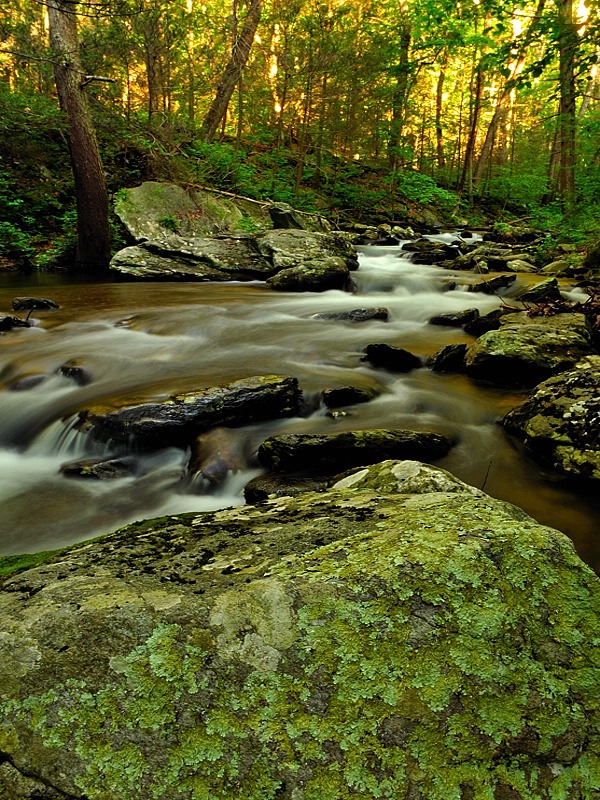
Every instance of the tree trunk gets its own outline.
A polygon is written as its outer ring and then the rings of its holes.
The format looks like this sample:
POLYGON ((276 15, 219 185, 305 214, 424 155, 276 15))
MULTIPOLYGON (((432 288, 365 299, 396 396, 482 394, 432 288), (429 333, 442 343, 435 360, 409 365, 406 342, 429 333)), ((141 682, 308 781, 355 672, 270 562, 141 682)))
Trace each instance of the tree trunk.
POLYGON ((51 45, 54 52, 54 73, 60 105, 68 120, 68 144, 75 185, 78 223, 78 249, 76 266, 88 272, 106 271, 110 260, 110 235, 108 217, 108 193, 96 135, 84 92, 85 78, 79 54, 76 17, 77 0, 48 0, 48 11, 51 45))
POLYGON ((239 82, 242 71, 248 60, 252 43, 260 20, 263 0, 250 0, 248 12, 240 33, 234 39, 231 58, 218 85, 216 94, 202 125, 202 136, 205 141, 211 141, 214 137, 220 123, 225 116, 232 95, 239 82))
POLYGON ((466 184, 468 189, 469 197, 472 197, 473 180, 473 164, 478 125, 483 97, 484 79, 484 74, 481 68, 477 67, 475 86, 472 109, 469 135, 465 151, 462 173, 458 189, 459 193, 463 191, 466 184))
POLYGON ((443 88, 446 74, 447 58, 447 54, 444 54, 440 67, 436 88, 436 103, 435 120, 436 142, 437 166, 440 171, 445 168, 445 160, 444 145, 442 123, 443 99, 443 88))
POLYGON ((392 116, 388 144, 388 157, 390 168, 395 169, 402 163, 405 154, 402 153, 402 130, 404 125, 409 88, 409 80, 411 68, 409 56, 412 34, 410 21, 405 7, 403 7, 398 25, 400 29, 398 48, 399 52, 396 68, 397 77, 392 99, 392 116))
POLYGON ((559 188, 562 201, 568 207, 574 203, 575 197, 575 177, 576 149, 575 145, 576 113, 575 59, 579 43, 576 23, 574 19, 572 0, 562 0, 558 7, 559 15, 559 83, 560 91, 559 114, 559 155, 560 171, 559 188))

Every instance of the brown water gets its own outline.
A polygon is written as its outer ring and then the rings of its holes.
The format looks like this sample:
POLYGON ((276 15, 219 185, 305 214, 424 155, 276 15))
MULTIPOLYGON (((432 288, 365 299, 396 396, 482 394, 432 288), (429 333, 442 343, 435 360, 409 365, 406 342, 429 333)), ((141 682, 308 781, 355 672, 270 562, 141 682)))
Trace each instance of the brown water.
POLYGON ((522 398, 517 392, 478 386, 462 376, 435 374, 424 368, 403 376, 373 369, 360 360, 365 345, 383 341, 426 357, 448 343, 470 340, 462 331, 427 325, 430 316, 476 306, 483 314, 498 305, 499 299, 446 288, 448 281, 471 282, 476 276, 410 264, 397 248, 362 248, 357 293, 283 294, 270 291, 264 284, 146 283, 73 283, 56 276, 4 277, 0 285, 0 313, 10 313, 13 296, 49 296, 62 306, 58 311, 34 312, 37 325, 0 336, 0 554, 28 552, 60 546, 111 530, 127 522, 168 513, 204 510, 243 503, 243 485, 260 470, 247 468, 231 475, 218 493, 204 493, 181 478, 189 454, 174 448, 142 457, 136 476, 102 483, 63 478, 59 465, 85 455, 99 453, 99 448, 71 429, 76 411, 99 403, 114 406, 157 399, 261 373, 297 376, 313 410, 307 417, 281 420, 239 429, 238 433, 254 449, 268 434, 288 432, 328 432, 379 427, 432 429, 452 436, 458 444, 439 465, 494 496, 518 504, 538 520, 568 533, 584 560, 600 569, 600 505, 596 499, 572 492, 561 477, 534 464, 496 422, 522 398), (332 420, 318 401, 322 390, 342 385, 376 387, 381 394, 372 402, 352 408, 348 417, 332 420), (358 324, 313 319, 314 314, 385 305, 390 311, 390 321, 358 324), (58 367, 73 360, 92 375, 90 383, 82 387, 57 374, 58 367), (14 382, 37 374, 45 379, 33 389, 13 391, 14 382))

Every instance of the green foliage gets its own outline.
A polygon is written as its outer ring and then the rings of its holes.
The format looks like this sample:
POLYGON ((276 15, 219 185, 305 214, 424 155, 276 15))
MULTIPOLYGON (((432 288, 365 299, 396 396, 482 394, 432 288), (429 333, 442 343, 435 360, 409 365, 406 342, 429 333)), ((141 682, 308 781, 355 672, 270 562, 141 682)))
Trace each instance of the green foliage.
POLYGON ((412 202, 416 202, 426 205, 437 205, 445 209, 453 208, 457 202, 456 195, 446 189, 439 187, 433 179, 417 171, 408 169, 391 172, 384 182, 402 198, 412 202))
POLYGON ((177 232, 178 228, 178 221, 175 216, 170 215, 158 218, 157 222, 163 227, 173 232, 177 232))

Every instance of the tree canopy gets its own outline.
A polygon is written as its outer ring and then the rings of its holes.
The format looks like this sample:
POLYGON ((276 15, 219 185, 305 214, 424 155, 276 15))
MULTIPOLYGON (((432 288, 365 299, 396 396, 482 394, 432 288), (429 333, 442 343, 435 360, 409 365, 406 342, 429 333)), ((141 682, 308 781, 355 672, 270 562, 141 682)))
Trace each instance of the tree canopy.
MULTIPOLYGON (((286 174, 291 198, 302 204, 303 186, 319 189, 328 199, 340 195, 340 174, 386 168, 386 177, 377 190, 401 188, 410 199, 411 186, 426 194, 439 187, 457 191, 464 199, 492 197, 506 203, 547 203, 563 211, 600 202, 600 80, 597 72, 599 20, 597 0, 522 0, 358 0, 122 0, 64 0, 59 4, 77 14, 82 69, 91 76, 104 76, 115 82, 90 81, 85 90, 106 159, 131 165, 129 181, 150 168, 135 164, 135 139, 174 157, 183 155, 193 167, 188 179, 206 180, 211 170, 237 189, 249 166, 235 156, 242 151, 270 160, 273 175, 286 174)), ((14 0, 0 9, 0 90, 3 100, 30 109, 33 93, 54 102, 56 56, 48 35, 48 6, 39 0, 14 0)), ((267 198, 275 186, 265 181, 259 192, 267 198)), ((356 191, 345 182, 346 195, 356 191)))

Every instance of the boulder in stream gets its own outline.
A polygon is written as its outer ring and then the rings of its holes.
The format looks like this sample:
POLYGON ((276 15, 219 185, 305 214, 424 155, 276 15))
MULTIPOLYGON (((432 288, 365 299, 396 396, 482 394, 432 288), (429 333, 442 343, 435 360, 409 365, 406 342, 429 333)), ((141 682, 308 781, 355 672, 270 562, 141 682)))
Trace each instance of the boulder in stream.
POLYGON ((428 461, 444 458, 452 447, 452 442, 440 434, 427 431, 399 430, 380 430, 349 431, 332 434, 288 434, 269 437, 259 446, 258 459, 262 466, 274 472, 296 472, 307 471, 318 474, 332 474, 345 468, 374 463, 384 458, 413 459, 428 461))
POLYGON ((266 279, 277 271, 258 251, 253 234, 239 233, 207 237, 184 238, 173 233, 126 248, 116 253, 111 262, 110 268, 130 278, 161 280, 224 281, 266 279))
POLYGON ((480 317, 480 311, 476 308, 471 308, 455 313, 445 313, 437 315, 429 319, 429 324, 441 326, 456 327, 461 327, 475 321, 480 317))
POLYGON ((422 366, 421 359, 403 348, 397 347, 383 343, 368 344, 364 351, 365 355, 361 360, 368 361, 372 366, 395 372, 406 373, 419 368, 422 366))
POLYGON ((4 332, 12 330, 19 327, 31 327, 31 323, 29 321, 10 315, 0 316, 0 331, 4 332))
POLYGON ((237 381, 224 387, 210 388, 175 396, 161 403, 149 403, 130 407, 115 411, 105 411, 92 409, 81 412, 79 428, 97 441, 127 446, 136 449, 153 449, 172 446, 186 447, 203 431, 222 425, 244 425, 256 421, 298 414, 301 395, 296 378, 277 376, 256 376, 237 381))
POLYGON ((515 299, 525 304, 530 303, 534 304, 551 301, 560 300, 561 296, 558 286, 558 281, 554 276, 533 285, 527 286, 523 291, 516 295, 515 299))
POLYGON ((206 237, 181 236, 173 232, 166 232, 115 253, 110 265, 111 269, 131 278, 153 280, 226 281, 266 280, 286 271, 272 287, 292 291, 320 291, 331 288, 343 288, 348 280, 348 271, 359 267, 354 247, 341 237, 333 234, 291 229, 251 233, 240 231, 206 237))
POLYGON ((463 373, 465 368, 465 357, 468 346, 464 343, 455 343, 446 346, 429 358, 426 362, 426 366, 435 372, 463 373))
POLYGON ((319 260, 308 260, 297 266, 282 269, 275 275, 267 279, 267 284, 272 288, 280 291, 303 292, 320 292, 334 289, 345 290, 349 280, 349 271, 344 260, 337 257, 327 257, 319 260))
POLYGON ((134 476, 136 469, 136 464, 133 459, 125 457, 126 458, 111 458, 107 459, 89 458, 66 463, 61 466, 60 471, 65 477, 98 480, 114 480, 134 476))
POLYGON ((18 297, 13 299, 12 304, 13 311, 34 310, 53 310, 61 308, 55 301, 46 298, 28 297, 18 297))
POLYGON ((569 369, 583 357, 595 353, 591 329, 584 315, 573 313, 565 313, 544 317, 530 317, 524 313, 507 314, 501 318, 499 329, 485 333, 468 348, 465 358, 465 368, 468 376, 497 385, 531 387, 553 375, 569 369))
POLYGON ((510 504, 493 499, 442 471, 413 462, 385 462, 350 473, 326 492, 274 498, 259 505, 146 521, 46 557, 43 563, 6 578, 15 561, 0 561, 4 576, 0 591, 0 785, 6 799, 15 800, 253 798, 425 798, 432 800, 485 797, 507 800, 596 798, 600 765, 600 582, 563 534, 541 525, 510 504))
POLYGON ((389 310, 384 307, 378 307, 374 308, 360 308, 347 311, 318 313, 312 316, 314 319, 349 322, 355 324, 374 320, 381 321, 388 321, 389 317, 389 310))
POLYGON ((502 421, 505 429, 523 441, 528 450, 547 464, 570 476, 600 482, 600 356, 588 356, 577 363, 572 369, 555 376, 540 384, 526 400, 508 413, 502 421))

